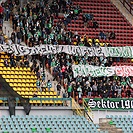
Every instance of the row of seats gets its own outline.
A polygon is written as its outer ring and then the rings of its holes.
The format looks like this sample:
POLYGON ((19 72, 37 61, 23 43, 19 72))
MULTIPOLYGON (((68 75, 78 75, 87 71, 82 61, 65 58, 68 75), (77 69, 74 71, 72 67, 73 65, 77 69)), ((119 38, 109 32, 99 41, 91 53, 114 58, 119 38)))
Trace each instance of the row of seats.
POLYGON ((16 130, 16 131, 21 130, 27 132, 33 131, 33 128, 36 133, 43 133, 47 130, 49 129, 49 132, 52 133, 56 133, 57 130, 58 132, 59 133, 81 133, 79 132, 88 133, 109 133, 105 131, 98 131, 99 126, 91 122, 88 122, 86 118, 82 116, 81 117, 79 116, 74 115, 72 116, 51 116, 53 115, 47 116, 35 116, 31 115, 33 116, 12 116, 11 118, 6 116, 3 116, 0 120, 1 123, 0 128, 3 130, 1 131, 6 131, 11 133, 16 130))
POLYGON ((106 118, 108 118, 112 119, 113 122, 117 128, 121 128, 122 129, 124 133, 132 133, 133 131, 133 116, 127 115, 129 116, 123 115, 125 116, 119 115, 120 116, 114 115, 116 116, 112 115, 107 115, 106 118))

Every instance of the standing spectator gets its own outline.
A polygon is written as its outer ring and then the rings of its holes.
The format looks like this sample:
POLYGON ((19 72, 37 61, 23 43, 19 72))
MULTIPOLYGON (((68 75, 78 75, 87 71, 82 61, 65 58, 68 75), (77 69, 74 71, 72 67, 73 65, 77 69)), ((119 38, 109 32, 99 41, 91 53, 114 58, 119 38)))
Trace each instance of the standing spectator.
POLYGON ((36 85, 38 89, 42 92, 42 90, 40 86, 41 85, 40 80, 39 78, 36 82, 36 85))
POLYGON ((50 80, 48 80, 47 84, 48 90, 49 92, 52 87, 52 84, 50 80))
POLYGON ((78 95, 78 99, 82 98, 82 89, 80 84, 79 87, 77 89, 78 95))
POLYGON ((20 44, 22 39, 22 34, 19 30, 17 33, 17 43, 20 44))
POLYGON ((5 11, 5 21, 8 21, 10 15, 10 11, 8 6, 6 6, 5 11))
POLYGON ((109 35, 109 39, 115 39, 116 38, 115 33, 113 30, 109 35))
POLYGON ((40 71, 39 69, 36 73, 37 78, 40 79, 40 71))
POLYGON ((95 80, 93 87, 92 85, 93 95, 96 96, 97 94, 97 84, 95 80))
POLYGON ((104 31, 101 31, 99 34, 99 39, 106 39, 106 35, 105 35, 104 31))
POLYGON ((14 29, 13 32, 11 34, 11 39, 13 43, 16 43, 16 33, 14 29))
POLYGON ((120 98, 121 98, 122 86, 121 88, 120 82, 118 82, 117 89, 117 97, 120 98))
POLYGON ((60 95, 61 87, 60 83, 58 83, 57 86, 57 95, 59 96, 60 95))
POLYGON ((67 89, 68 94, 68 98, 71 97, 72 93, 73 88, 72 90, 72 85, 71 83, 68 87, 68 91, 67 89))
POLYGON ((9 67, 9 64, 7 59, 4 59, 4 65, 7 67, 9 67))
POLYGON ((46 91, 47 85, 45 81, 43 80, 42 79, 41 86, 42 91, 46 91))
POLYGON ((10 59, 10 63, 11 67, 15 67, 16 63, 15 65, 14 55, 12 54, 11 53, 10 59))

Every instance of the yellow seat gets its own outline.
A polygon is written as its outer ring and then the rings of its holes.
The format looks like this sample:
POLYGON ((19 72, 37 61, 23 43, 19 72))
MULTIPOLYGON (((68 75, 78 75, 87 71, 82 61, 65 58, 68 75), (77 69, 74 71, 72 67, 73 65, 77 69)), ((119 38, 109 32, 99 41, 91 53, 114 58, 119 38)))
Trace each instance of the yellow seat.
MULTIPOLYGON (((6 78, 6 75, 2 75, 3 78, 6 78)), ((1 73, 0 72, 0 74, 1 74, 1 73)))
POLYGON ((28 92, 30 93, 28 94, 33 96, 33 92, 28 92))
POLYGON ((27 79, 31 79, 32 78, 28 75, 27 74, 27 79))
POLYGON ((11 69, 10 74, 14 75, 16 73, 12 70, 11 69))
POLYGON ((50 88, 50 91, 54 91, 54 88, 50 88))
POLYGON ((21 75, 18 76, 19 79, 23 79, 23 76, 21 75))
POLYGON ((18 75, 20 73, 18 71, 14 71, 16 72, 14 73, 18 75))
POLYGON ((3 70, 6 71, 7 69, 7 67, 3 67, 3 70))
POLYGON ((3 74, 3 71, 0 71, 0 74, 3 74))
POLYGON ((17 71, 20 69, 17 67, 14 69, 17 71))
POLYGON ((24 69, 21 67, 18 69, 21 71, 24 69))
POLYGON ((29 94, 30 93, 26 91, 25 94, 26 95, 28 96, 29 94))
POLYGON ((0 62, 3 63, 4 63, 4 59, 0 59, 0 62))
POLYGON ((8 55, 5 55, 5 58, 8 59, 9 58, 8 55))
POLYGON ((20 79, 18 79, 17 82, 21 83, 23 81, 20 79))
POLYGON ((29 68, 28 66, 27 71, 31 71, 30 66, 29 68))
POLYGON ((17 87, 13 87, 13 90, 16 91, 18 90, 17 87))
POLYGON ((37 94, 38 95, 42 95, 42 94, 39 90, 37 94))
POLYGON ((6 76, 7 72, 8 71, 3 71, 3 75, 4 73, 6 76))
POLYGON ((24 87, 25 87, 25 83, 22 83, 21 86, 24 87))
POLYGON ((9 71, 7 71, 7 74, 11 74, 11 72, 9 71))
POLYGON ((6 82, 10 82, 10 80, 8 79, 6 79, 6 82))
POLYGON ((10 67, 7 67, 7 70, 10 71, 11 70, 10 67))
POLYGON ((17 91, 21 91, 22 89, 19 87, 17 87, 17 91))
POLYGON ((3 70, 3 67, 0 67, 0 71, 3 70))
POLYGON ((26 73, 29 75, 31 75, 31 72, 29 71, 26 73))
POLYGON ((25 75, 21 76, 24 78, 22 79, 27 79, 27 76, 25 75))
POLYGON ((34 87, 34 84, 32 83, 29 84, 30 87, 34 87))
POLYGON ((15 78, 14 80, 12 79, 10 79, 10 82, 13 83, 14 83, 15 78))
POLYGON ((28 96, 29 98, 33 98, 33 96, 28 96))
POLYGON ((50 96, 50 93, 48 92, 46 92, 46 96, 50 96))
POLYGON ((3 104, 3 102, 4 101, 0 100, 0 104, 3 104))
POLYGON ((18 94, 21 95, 21 92, 17 91, 18 94))
POLYGON ((11 70, 14 71, 16 69, 13 67, 11 67, 11 70))
POLYGON ((27 71, 27 68, 25 67, 22 69, 25 71, 27 71))
POLYGON ((14 79, 15 78, 14 75, 10 75, 10 78, 14 79))
POLYGON ((9 83, 9 84, 12 88, 14 85, 13 83, 9 83))
POLYGON ((24 79, 22 79, 22 82, 25 83, 27 81, 24 79))
POLYGON ((6 78, 11 78, 11 76, 10 75, 6 75, 6 78))
POLYGON ((27 82, 25 86, 28 87, 31 85, 28 83, 27 82))
POLYGON ((27 75, 26 71, 21 72, 25 75, 27 75))
POLYGON ((0 63, 0 66, 3 67, 5 65, 2 63, 0 63))
POLYGON ((18 84, 16 83, 13 84, 14 87, 18 87, 18 84))
POLYGON ((25 95, 25 92, 21 91, 20 95, 21 93, 21 95, 25 95))
POLYGON ((23 74, 22 71, 19 71, 18 74, 22 75, 23 74))
POLYGON ((5 58, 5 56, 3 55, 1 55, 1 58, 5 58))
POLYGON ((46 96, 46 93, 44 92, 41 93, 43 94, 41 95, 46 96))
POLYGON ((53 95, 57 95, 57 92, 56 91, 52 92, 55 94, 53 95))
POLYGON ((32 80, 26 79, 26 83, 30 83, 31 81, 32 80))
POLYGON ((23 85, 20 83, 18 83, 18 87, 21 87, 23 85))
POLYGON ((50 95, 53 96, 55 94, 52 92, 50 92, 50 95))
POLYGON ((18 79, 18 75, 14 75, 14 78, 17 79, 18 79))

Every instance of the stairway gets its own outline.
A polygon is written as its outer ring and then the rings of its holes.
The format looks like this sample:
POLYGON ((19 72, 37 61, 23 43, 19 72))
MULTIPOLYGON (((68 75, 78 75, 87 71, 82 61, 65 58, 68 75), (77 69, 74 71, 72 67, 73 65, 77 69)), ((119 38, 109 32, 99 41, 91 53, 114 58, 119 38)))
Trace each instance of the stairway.
POLYGON ((116 128, 116 126, 112 124, 110 124, 110 120, 111 121, 113 120, 109 118, 100 118, 99 121, 99 127, 98 131, 108 131, 108 133, 125 133, 121 130, 123 129, 120 129, 116 128))

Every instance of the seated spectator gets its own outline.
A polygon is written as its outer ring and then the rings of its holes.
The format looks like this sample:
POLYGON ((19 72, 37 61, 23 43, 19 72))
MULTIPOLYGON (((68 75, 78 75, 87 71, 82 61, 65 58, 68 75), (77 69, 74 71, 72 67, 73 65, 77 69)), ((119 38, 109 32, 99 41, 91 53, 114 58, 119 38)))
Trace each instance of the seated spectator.
POLYGON ((99 34, 99 39, 106 39, 106 35, 105 35, 104 31, 101 31, 99 34))

